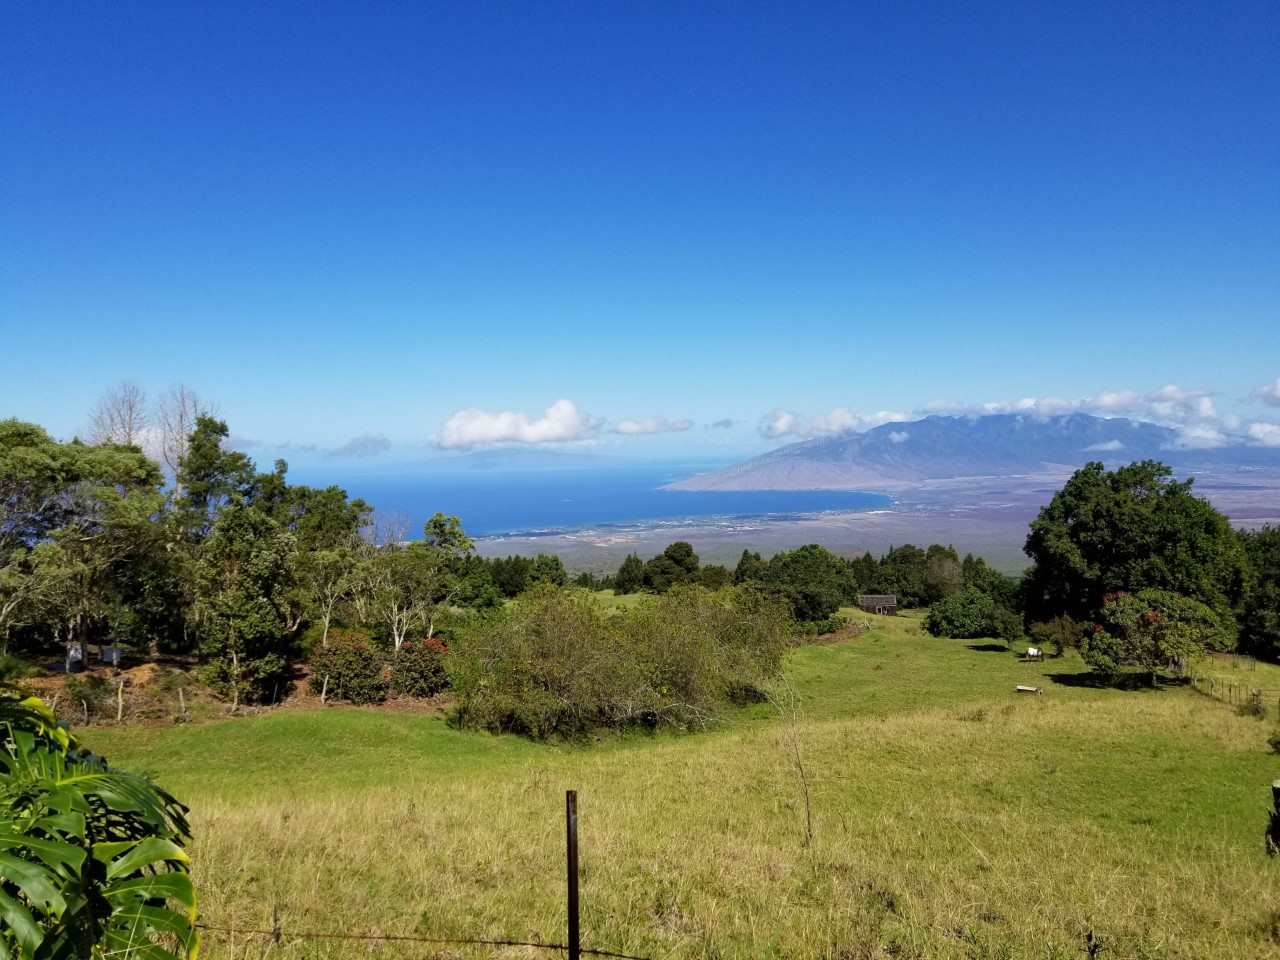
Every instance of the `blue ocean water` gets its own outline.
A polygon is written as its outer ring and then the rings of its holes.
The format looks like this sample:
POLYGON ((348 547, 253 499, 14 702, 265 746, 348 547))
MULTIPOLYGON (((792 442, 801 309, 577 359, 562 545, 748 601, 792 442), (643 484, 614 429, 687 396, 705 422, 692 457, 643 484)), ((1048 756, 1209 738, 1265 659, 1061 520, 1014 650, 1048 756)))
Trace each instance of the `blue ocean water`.
POLYGON ((296 477, 301 482, 339 483, 351 496, 363 498, 378 510, 407 514, 412 532, 420 531, 427 517, 437 511, 460 517, 466 530, 474 536, 557 533, 604 525, 630 525, 702 518, 742 518, 783 517, 831 511, 871 510, 889 506, 890 498, 877 494, 847 491, 762 491, 686 492, 661 490, 661 486, 694 473, 660 465, 527 471, 451 471, 435 473, 410 472, 340 477, 296 477))

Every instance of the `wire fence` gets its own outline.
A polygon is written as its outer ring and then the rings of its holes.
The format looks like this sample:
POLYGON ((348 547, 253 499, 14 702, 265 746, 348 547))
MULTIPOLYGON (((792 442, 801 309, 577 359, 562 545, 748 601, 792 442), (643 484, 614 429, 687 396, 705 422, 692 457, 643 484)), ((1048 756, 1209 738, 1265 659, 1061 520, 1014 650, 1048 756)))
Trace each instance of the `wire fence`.
POLYGON ((496 938, 453 938, 433 937, 414 934, 356 933, 345 931, 324 931, 318 932, 286 930, 273 909, 271 929, 256 929, 206 923, 196 924, 201 931, 233 937, 252 937, 264 939, 268 945, 280 946, 303 941, 335 941, 372 944, 381 943, 413 943, 438 946, 476 946, 493 949, 522 947, 566 954, 569 960, 577 960, 582 956, 613 958, 617 960, 650 960, 643 957, 611 950, 582 946, 579 921, 578 817, 576 790, 566 791, 566 861, 567 937, 564 943, 496 938))
POLYGON ((1247 679, 1230 679, 1193 673, 1190 678, 1190 685, 1202 694, 1252 713, 1261 718, 1274 718, 1280 723, 1280 688, 1268 688, 1252 683, 1247 679))

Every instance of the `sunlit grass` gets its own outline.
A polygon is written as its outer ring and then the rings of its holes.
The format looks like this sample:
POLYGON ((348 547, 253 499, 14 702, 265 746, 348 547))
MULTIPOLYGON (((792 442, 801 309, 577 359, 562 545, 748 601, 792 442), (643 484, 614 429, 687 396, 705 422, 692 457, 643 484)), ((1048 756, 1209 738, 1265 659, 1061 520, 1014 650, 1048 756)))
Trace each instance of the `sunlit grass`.
MULTIPOLYGON (((1083 957, 1089 932, 1106 942, 1104 957, 1280 957, 1273 933, 1280 898, 1280 866, 1265 858, 1261 840, 1270 783, 1280 766, 1264 744, 1269 727, 1181 689, 1122 693, 1079 684, 1080 664, 1068 658, 1027 665, 994 645, 927 638, 913 618, 873 618, 873 631, 848 643, 804 647, 788 657, 788 679, 801 705, 795 721, 766 704, 743 710, 711 732, 685 737, 630 737, 570 748, 454 731, 438 718, 348 708, 287 712, 185 728, 93 730, 89 741, 123 765, 151 770, 194 806, 196 873, 208 922, 263 928, 276 910, 287 934, 283 945, 209 935, 207 956, 350 956, 365 947, 290 940, 289 931, 347 930, 559 940, 563 937, 563 791, 581 791, 584 937, 591 944, 654 957, 1083 957), (814 843, 804 848, 804 799, 788 742, 800 743, 814 814, 814 843), (1017 682, 1043 687, 1041 696, 1014 693, 1017 682)), ((420 955, 487 956, 488 951, 432 950, 420 955)), ((418 955, 394 944, 370 951, 388 956, 418 955)))

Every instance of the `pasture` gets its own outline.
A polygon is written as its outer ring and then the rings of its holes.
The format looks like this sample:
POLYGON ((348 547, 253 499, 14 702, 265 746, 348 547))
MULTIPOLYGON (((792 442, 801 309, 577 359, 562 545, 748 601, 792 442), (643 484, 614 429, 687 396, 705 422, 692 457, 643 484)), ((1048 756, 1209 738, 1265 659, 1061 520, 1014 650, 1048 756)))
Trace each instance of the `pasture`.
POLYGON ((564 929, 563 800, 567 787, 580 791, 584 944, 647 957, 839 958, 1280 957, 1280 865, 1264 856, 1262 840, 1271 781, 1280 769, 1266 742, 1272 727, 1186 689, 1119 691, 1092 686, 1071 657, 1025 665, 992 643, 931 639, 913 617, 873 618, 873 630, 851 640, 801 647, 788 655, 781 710, 769 703, 743 708, 709 731, 685 736, 628 736, 569 746, 455 731, 437 716, 383 709, 297 709, 197 725, 89 730, 87 741, 123 767, 148 771, 193 807, 195 872, 205 923, 263 930, 278 916, 283 940, 207 933, 206 957, 553 956, 526 948, 488 949, 297 940, 295 932, 344 931, 561 941, 564 929), (805 845, 805 793, 796 763, 797 747, 808 785, 814 835, 805 845), (1043 696, 1014 694, 1017 682, 1042 686, 1043 696))

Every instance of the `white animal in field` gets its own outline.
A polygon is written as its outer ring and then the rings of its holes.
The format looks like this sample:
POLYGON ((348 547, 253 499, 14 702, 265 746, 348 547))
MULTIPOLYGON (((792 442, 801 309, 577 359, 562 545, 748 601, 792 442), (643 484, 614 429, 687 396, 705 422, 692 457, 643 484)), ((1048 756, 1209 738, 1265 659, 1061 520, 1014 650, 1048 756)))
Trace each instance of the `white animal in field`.
POLYGON ((1032 660, 1034 659, 1039 660, 1043 660, 1043 649, 1036 647, 1029 647, 1025 653, 1025 659, 1032 660))

